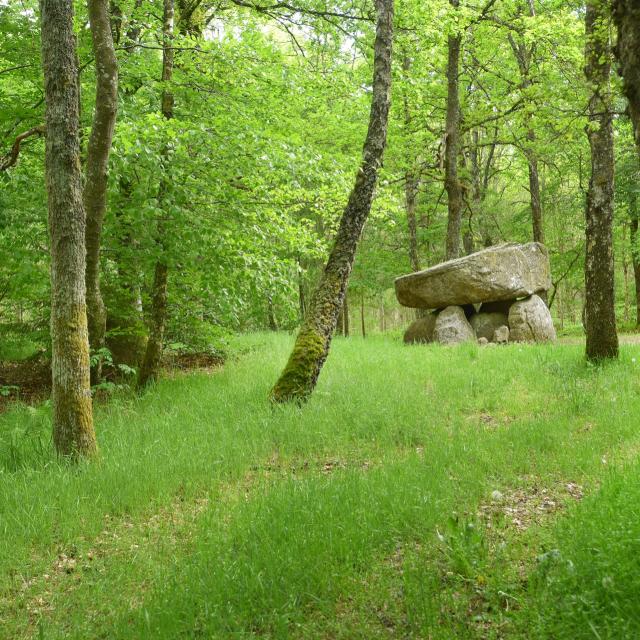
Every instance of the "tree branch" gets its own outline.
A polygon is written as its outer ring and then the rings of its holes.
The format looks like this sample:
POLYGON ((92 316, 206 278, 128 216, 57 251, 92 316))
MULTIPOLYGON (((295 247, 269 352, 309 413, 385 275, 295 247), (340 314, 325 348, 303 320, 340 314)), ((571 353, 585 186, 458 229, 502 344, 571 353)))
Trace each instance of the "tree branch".
POLYGON ((41 136, 45 134, 45 129, 44 125, 39 125, 17 136, 13 144, 10 152, 6 155, 0 158, 0 172, 4 171, 14 166, 17 162, 22 141, 29 137, 36 135, 41 136))

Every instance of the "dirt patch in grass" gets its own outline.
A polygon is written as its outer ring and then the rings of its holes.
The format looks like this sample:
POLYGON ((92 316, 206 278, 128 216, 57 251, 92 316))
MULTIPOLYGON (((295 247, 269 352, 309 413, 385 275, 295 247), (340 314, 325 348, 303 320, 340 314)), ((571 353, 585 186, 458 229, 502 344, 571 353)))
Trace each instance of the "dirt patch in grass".
MULTIPOLYGON (((78 540, 76 544, 59 549, 56 557, 43 572, 30 578, 17 578, 15 587, 0 600, 0 622, 4 616, 15 621, 21 620, 15 630, 16 638, 27 638, 36 637, 42 620, 48 623, 58 617, 57 624, 65 625, 64 613, 59 610, 61 601, 69 601, 75 591, 84 587, 87 581, 107 580, 115 558, 129 562, 147 564, 153 560, 147 557, 151 549, 159 558, 159 562, 169 554, 188 548, 196 531, 195 522, 209 504, 207 496, 190 500, 177 498, 169 505, 139 521, 128 518, 116 518, 106 514, 104 530, 93 540, 78 540)), ((121 586, 120 594, 123 601, 120 605, 133 609, 141 605, 143 597, 149 586, 146 580, 140 581, 141 576, 145 571, 144 566, 138 571, 133 573, 128 585, 119 578, 121 586)), ((96 618, 103 616, 105 611, 86 611, 87 616, 96 618)), ((95 603, 109 610, 115 603, 95 603)))
POLYGON ((478 518, 490 528, 495 525, 496 520, 500 520, 506 528, 512 529, 518 532, 524 532, 534 525, 542 524, 545 519, 562 509, 572 500, 578 501, 584 496, 583 488, 575 482, 563 482, 551 487, 544 487, 534 482, 523 487, 502 492, 496 489, 491 496, 491 501, 480 505, 477 512, 478 518))

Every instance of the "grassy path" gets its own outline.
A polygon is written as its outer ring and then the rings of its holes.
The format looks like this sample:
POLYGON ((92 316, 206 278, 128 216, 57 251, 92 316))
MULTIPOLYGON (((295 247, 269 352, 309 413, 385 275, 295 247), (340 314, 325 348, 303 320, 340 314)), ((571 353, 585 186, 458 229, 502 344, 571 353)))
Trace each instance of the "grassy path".
POLYGON ((0 637, 5 638, 254 638, 401 638, 408 637, 461 638, 518 637, 519 631, 510 614, 522 599, 523 580, 563 507, 594 491, 609 468, 634 456, 640 443, 635 416, 640 415, 639 346, 625 346, 620 362, 598 370, 584 365, 580 346, 512 346, 501 349, 405 347, 389 339, 337 340, 315 395, 306 407, 272 408, 265 397, 287 355, 291 339, 280 335, 245 337, 240 344, 242 355, 219 372, 164 381, 140 400, 116 400, 97 416, 103 460, 74 472, 56 467, 46 446, 47 418, 43 410, 23 410, 0 417, 0 482, 0 637), (9 451, 7 434, 18 432, 9 451))

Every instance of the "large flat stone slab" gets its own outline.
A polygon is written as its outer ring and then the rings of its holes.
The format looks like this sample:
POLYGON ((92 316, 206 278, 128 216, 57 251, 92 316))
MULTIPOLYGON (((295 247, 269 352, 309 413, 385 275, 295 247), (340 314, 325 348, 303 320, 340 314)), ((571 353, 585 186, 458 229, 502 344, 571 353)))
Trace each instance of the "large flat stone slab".
POLYGON ((532 295, 550 289, 551 283, 549 257, 546 247, 539 243, 518 244, 510 243, 494 246, 461 258, 442 263, 426 270, 399 277, 395 281, 397 299, 403 306, 415 308, 436 309, 450 306, 509 300, 532 295))

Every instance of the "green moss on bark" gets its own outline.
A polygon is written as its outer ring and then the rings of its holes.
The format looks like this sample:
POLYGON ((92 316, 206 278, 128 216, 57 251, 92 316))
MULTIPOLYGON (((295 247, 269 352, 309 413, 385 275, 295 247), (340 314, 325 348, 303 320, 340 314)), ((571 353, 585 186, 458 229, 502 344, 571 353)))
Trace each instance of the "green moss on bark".
POLYGON ((309 329, 300 332, 289 360, 281 376, 271 392, 271 401, 278 403, 283 403, 293 401, 302 402, 306 400, 313 390, 321 365, 325 358, 327 347, 326 340, 319 332, 309 329))

